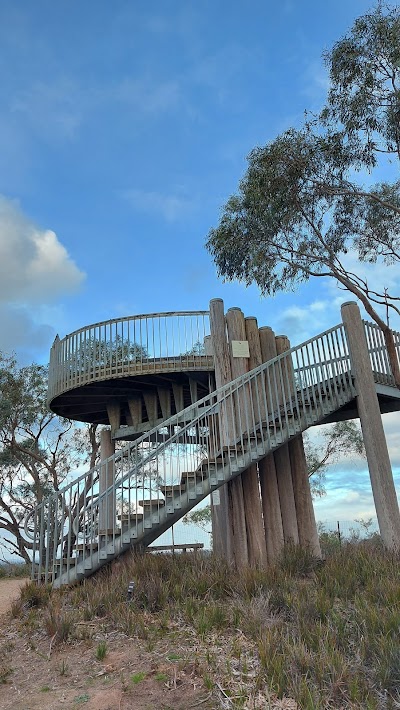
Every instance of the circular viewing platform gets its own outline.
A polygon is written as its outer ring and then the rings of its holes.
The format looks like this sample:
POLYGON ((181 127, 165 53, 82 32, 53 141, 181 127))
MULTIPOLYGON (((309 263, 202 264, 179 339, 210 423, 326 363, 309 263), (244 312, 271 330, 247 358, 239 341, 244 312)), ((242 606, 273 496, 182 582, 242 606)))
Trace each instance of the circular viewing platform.
POLYGON ((48 392, 48 407, 59 416, 87 423, 110 424, 115 438, 132 439, 208 394, 214 386, 214 365, 212 355, 207 354, 207 337, 210 333, 208 311, 146 314, 109 320, 84 327, 61 339, 57 336, 51 349, 50 358, 48 392))

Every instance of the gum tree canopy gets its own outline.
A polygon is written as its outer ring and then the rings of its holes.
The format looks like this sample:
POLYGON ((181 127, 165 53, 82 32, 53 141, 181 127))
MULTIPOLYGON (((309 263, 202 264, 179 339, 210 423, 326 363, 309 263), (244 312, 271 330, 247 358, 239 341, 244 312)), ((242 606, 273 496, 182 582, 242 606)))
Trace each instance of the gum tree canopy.
POLYGON ((215 261, 219 274, 228 280, 240 279, 247 284, 255 282, 266 296, 290 289, 315 276, 332 277, 360 300, 369 315, 383 331, 396 384, 400 387, 400 370, 392 334, 382 315, 382 308, 400 315, 400 297, 369 283, 354 263, 391 264, 400 261, 400 183, 398 172, 400 154, 400 7, 388 8, 379 3, 375 10, 357 20, 347 36, 340 40, 325 57, 330 76, 330 87, 325 108, 320 115, 309 120, 302 127, 289 129, 264 147, 257 147, 249 155, 247 172, 240 183, 238 193, 230 198, 224 208, 219 226, 208 234, 207 247, 215 261), (376 183, 378 171, 391 177, 390 181, 376 183))
MULTIPOLYGON (((53 493, 59 491, 70 475, 75 478, 80 467, 87 464, 92 468, 96 463, 99 446, 96 424, 80 427, 74 426, 70 421, 59 418, 48 410, 46 404, 47 382, 47 368, 37 364, 19 367, 14 357, 0 353, 0 557, 14 555, 29 563, 31 558, 32 540, 24 529, 24 517, 33 511, 36 505, 53 493)), ((82 502, 78 499, 75 503, 77 510, 82 502)))

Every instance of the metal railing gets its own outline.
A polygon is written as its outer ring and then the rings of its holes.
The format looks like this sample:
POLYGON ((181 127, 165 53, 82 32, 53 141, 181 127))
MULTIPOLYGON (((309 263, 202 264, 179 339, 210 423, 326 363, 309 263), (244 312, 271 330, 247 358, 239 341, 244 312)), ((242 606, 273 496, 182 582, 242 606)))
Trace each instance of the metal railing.
POLYGON ((88 326, 74 332, 61 340, 57 336, 51 349, 49 372, 48 401, 70 389, 93 382, 125 376, 162 371, 190 370, 210 368, 211 358, 205 358, 204 339, 209 333, 209 311, 195 311, 193 312, 174 312, 140 315, 105 321, 88 326))
POLYGON ((334 411, 354 396, 349 355, 344 326, 339 325, 283 354, 245 374, 175 415, 135 441, 127 444, 114 455, 48 498, 35 509, 33 539, 33 578, 47 582, 67 583, 83 577, 135 543, 141 542, 147 545, 209 493, 288 440, 334 411), (100 490, 100 477, 107 479, 115 481, 105 490, 100 490))
MULTIPOLYGON (((370 355, 371 366, 374 374, 374 378, 376 382, 382 384, 395 385, 395 381, 391 369, 386 345, 383 332, 379 326, 373 323, 367 321, 363 321, 367 345, 370 355)), ((392 330, 392 333, 398 358, 400 359, 400 333, 392 330)))

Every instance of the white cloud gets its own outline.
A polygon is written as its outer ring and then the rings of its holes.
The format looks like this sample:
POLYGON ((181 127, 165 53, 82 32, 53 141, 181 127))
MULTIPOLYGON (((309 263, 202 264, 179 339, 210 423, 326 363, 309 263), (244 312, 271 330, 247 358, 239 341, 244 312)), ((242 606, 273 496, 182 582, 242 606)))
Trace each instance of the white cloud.
POLYGON ((24 216, 17 203, 0 195, 0 348, 7 351, 30 345, 35 349, 49 343, 52 329, 49 325, 39 322, 42 306, 53 303, 62 295, 77 292, 85 276, 76 265, 53 231, 39 229, 24 216))
POLYGON ((134 188, 125 190, 120 194, 135 210, 155 215, 161 215, 167 222, 173 222, 187 215, 193 209, 195 205, 193 200, 183 195, 175 194, 167 194, 155 191, 148 191, 134 188))
POLYGON ((53 301, 62 293, 76 291, 83 281, 84 275, 72 260, 54 232, 50 230, 38 230, 22 213, 16 203, 0 195, 0 302, 16 303, 53 301))
POLYGON ((296 345, 340 322, 341 318, 339 304, 323 299, 319 298, 304 306, 292 305, 276 315, 276 319, 274 325, 276 332, 282 333, 290 335, 291 345, 296 345))

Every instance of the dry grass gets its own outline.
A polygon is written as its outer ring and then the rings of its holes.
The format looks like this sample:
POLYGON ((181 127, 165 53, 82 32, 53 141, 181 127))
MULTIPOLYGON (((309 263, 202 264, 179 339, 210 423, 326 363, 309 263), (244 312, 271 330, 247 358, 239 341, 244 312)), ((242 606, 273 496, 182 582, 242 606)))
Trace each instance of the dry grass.
MULTIPOLYGON (((195 667, 203 679, 205 688, 214 694, 216 707, 251 709, 289 707, 307 710, 356 708, 393 710, 400 707, 400 581, 399 558, 371 545, 358 543, 334 550, 322 567, 304 551, 288 548, 280 564, 267 571, 247 569, 238 573, 212 557, 181 555, 143 556, 120 562, 74 588, 51 593, 31 585, 24 589, 22 602, 14 610, 26 626, 42 625, 56 644, 76 639, 93 621, 108 632, 115 631, 143 640, 148 651, 167 647, 179 668, 195 667), (135 583, 132 599, 127 601, 128 584, 133 579, 135 583)), ((6 666, 2 675, 7 676, 6 666)))

